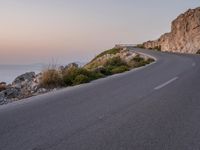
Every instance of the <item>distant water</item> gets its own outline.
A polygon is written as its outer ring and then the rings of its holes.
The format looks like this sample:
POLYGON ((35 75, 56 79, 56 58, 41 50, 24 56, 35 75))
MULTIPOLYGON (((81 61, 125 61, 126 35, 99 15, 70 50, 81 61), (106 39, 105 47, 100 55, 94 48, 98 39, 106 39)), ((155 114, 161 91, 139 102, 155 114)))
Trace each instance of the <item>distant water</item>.
MULTIPOLYGON (((13 82, 16 77, 23 74, 27 72, 33 72, 38 73, 47 68, 48 68, 48 65, 42 64, 23 65, 1 65, 0 63, 0 82, 6 82, 8 84, 13 82)), ((74 62, 76 63, 80 66, 82 66, 87 63, 79 62, 74 62)), ((64 67, 66 65, 65 63, 64 67)), ((56 65, 59 66, 61 65, 56 65)))
POLYGON ((44 68, 45 70, 45 65, 39 64, 36 64, 32 65, 0 65, 0 82, 12 83, 13 80, 18 76, 27 72, 32 72, 32 71, 36 73, 37 73, 41 72, 44 68))

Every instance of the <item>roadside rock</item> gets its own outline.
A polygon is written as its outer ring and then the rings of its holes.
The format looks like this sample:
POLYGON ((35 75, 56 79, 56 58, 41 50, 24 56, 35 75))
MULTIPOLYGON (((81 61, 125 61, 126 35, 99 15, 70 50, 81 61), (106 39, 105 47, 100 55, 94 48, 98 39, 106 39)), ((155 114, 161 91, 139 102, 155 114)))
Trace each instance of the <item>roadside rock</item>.
POLYGON ((6 89, 7 86, 5 82, 1 82, 0 85, 0 92, 6 89))
POLYGON ((12 86, 14 87, 23 88, 23 86, 29 82, 31 82, 36 76, 34 72, 30 72, 23 74, 19 76, 13 81, 12 86))
POLYGON ((20 94, 20 89, 18 88, 12 87, 8 87, 7 89, 2 92, 3 94, 4 92, 4 96, 8 99, 18 97, 20 94))
POLYGON ((3 92, 0 92, 0 105, 2 105, 6 103, 6 98, 3 92))

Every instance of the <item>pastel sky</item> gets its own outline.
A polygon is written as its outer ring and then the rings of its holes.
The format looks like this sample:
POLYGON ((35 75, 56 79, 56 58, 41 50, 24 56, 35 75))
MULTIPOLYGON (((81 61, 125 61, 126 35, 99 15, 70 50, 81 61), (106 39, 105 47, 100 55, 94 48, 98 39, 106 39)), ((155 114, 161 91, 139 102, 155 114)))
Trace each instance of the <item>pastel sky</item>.
POLYGON ((151 39, 155 39, 159 37, 159 35, 170 30, 170 23, 178 15, 190 8, 194 8, 200 6, 200 0, 0 0, 0 64, 15 64, 48 63, 52 61, 52 59, 58 63, 63 63, 63 64, 74 61, 87 61, 103 50, 111 48, 117 43, 139 43, 151 39))

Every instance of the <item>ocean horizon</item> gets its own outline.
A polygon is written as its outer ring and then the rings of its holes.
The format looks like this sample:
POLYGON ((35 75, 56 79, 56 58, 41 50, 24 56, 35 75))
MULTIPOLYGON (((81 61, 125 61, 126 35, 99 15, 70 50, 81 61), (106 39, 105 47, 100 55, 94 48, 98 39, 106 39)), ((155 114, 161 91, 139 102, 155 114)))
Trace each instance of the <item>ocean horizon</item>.
POLYGON ((31 64, 29 65, 0 65, 0 82, 6 82, 8 84, 12 83, 16 77, 23 74, 27 72, 33 72, 38 73, 40 72, 47 67, 47 65, 41 64, 31 64))
MULTIPOLYGON (((12 83, 17 76, 18 78, 18 76, 28 72, 35 72, 36 74, 39 73, 48 68, 49 65, 40 63, 36 64, 21 65, 9 64, 0 64, 0 82, 6 82, 8 84, 12 83)), ((86 63, 80 62, 74 62, 76 63, 80 66, 82 66, 86 63)), ((61 64, 57 65, 55 66, 61 66, 61 64)), ((67 64, 63 65, 64 66, 67 64)))

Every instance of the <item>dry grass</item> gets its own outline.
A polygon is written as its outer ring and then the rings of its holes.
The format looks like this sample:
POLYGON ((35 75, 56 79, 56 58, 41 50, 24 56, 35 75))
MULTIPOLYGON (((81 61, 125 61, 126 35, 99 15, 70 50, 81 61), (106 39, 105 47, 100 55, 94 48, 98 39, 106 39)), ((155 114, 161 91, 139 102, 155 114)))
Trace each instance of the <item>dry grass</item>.
POLYGON ((58 87, 62 86, 62 74, 55 68, 57 67, 52 67, 43 71, 42 76, 40 82, 41 87, 50 88, 58 87))

